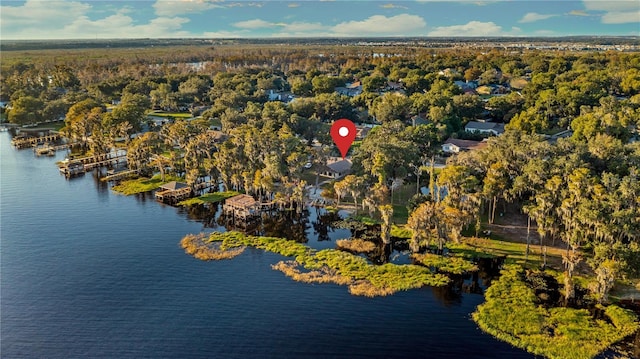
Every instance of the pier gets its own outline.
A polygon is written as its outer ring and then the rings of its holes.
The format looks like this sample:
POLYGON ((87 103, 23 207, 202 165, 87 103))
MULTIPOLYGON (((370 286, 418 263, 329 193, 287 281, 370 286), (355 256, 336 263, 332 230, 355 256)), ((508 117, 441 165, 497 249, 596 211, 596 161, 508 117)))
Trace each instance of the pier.
POLYGON ((93 169, 105 166, 116 166, 119 164, 127 162, 126 154, 126 150, 118 150, 104 154, 73 159, 66 159, 58 164, 61 173, 68 177, 80 174, 93 169))
POLYGON ((11 140, 11 144, 18 149, 22 149, 29 148, 49 142, 55 142, 61 140, 62 137, 57 133, 47 135, 38 137, 16 137, 11 140))

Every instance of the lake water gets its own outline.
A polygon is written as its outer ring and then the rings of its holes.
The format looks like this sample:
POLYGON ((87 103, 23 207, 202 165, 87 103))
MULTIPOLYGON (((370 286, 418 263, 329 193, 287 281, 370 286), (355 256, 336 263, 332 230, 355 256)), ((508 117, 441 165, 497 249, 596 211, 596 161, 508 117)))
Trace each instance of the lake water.
MULTIPOLYGON (((97 182, 92 174, 68 180, 59 174, 55 162, 65 155, 36 158, 31 150, 12 150, 9 133, 0 133, 0 341, 2 358, 326 358, 530 358, 534 356, 481 332, 469 316, 484 299, 480 294, 452 293, 448 290, 425 288, 372 299, 349 295, 346 287, 334 285, 313 285, 294 282, 269 267, 284 257, 251 248, 232 260, 216 262, 202 262, 185 254, 177 243, 185 234, 211 230, 183 210, 159 204, 148 196, 123 196, 111 192, 107 185, 97 182)), ((333 247, 335 239, 348 237, 350 231, 338 230, 329 233, 330 240, 318 241, 310 220, 308 225, 309 243, 315 247, 333 247)))

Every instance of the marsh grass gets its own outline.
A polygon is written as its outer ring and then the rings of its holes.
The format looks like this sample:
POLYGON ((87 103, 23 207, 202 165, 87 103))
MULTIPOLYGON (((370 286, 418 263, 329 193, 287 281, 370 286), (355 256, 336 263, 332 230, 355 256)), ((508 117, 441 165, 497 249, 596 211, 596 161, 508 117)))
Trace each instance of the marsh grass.
POLYGON ((412 258, 426 267, 433 268, 437 271, 454 274, 463 274, 469 272, 477 271, 478 267, 469 261, 459 257, 445 257, 445 256, 428 253, 422 254, 413 254, 412 258))
POLYGON ((588 310, 560 307, 546 309, 538 303, 533 289, 528 287, 524 280, 523 267, 516 265, 506 265, 501 273, 501 277, 492 283, 485 296, 486 302, 478 306, 473 318, 481 329, 497 338, 535 354, 557 359, 572 359, 593 358, 614 343, 632 334, 640 328, 639 320, 632 312, 613 305, 599 308, 604 310, 605 319, 595 319, 588 310))
POLYGON ((294 261, 276 263, 272 268, 282 272, 293 280, 309 283, 332 283, 348 286, 350 294, 371 297, 375 296, 388 295, 401 291, 428 286, 443 286, 449 282, 449 278, 441 274, 434 274, 427 267, 416 265, 398 265, 389 263, 377 266, 371 264, 365 259, 357 255, 334 249, 326 249, 317 251, 303 244, 281 238, 249 236, 238 232, 212 232, 208 238, 201 235, 188 235, 181 241, 190 244, 195 241, 196 253, 201 246, 199 243, 206 244, 218 243, 220 251, 227 251, 248 246, 272 252, 288 257, 294 257, 294 261))
POLYGON ((394 224, 391 229, 391 237, 393 237, 401 239, 410 239, 412 236, 412 231, 409 229, 403 226, 398 226, 394 224))
POLYGON ((213 260, 231 259, 239 255, 244 251, 245 247, 238 247, 226 249, 221 249, 219 243, 211 243, 206 236, 202 234, 198 235, 189 234, 182 239, 180 243, 181 247, 185 250, 186 253, 191 255, 198 259, 206 261, 213 260))
POLYGON ((376 249, 376 245, 372 242, 361 239, 344 239, 336 240, 336 244, 339 249, 341 249, 356 253, 368 253, 373 251, 376 249))
POLYGON ((141 178, 130 180, 123 181, 119 184, 112 187, 113 191, 126 195, 131 195, 135 194, 142 193, 154 190, 158 188, 162 185, 172 181, 178 181, 182 180, 180 177, 167 175, 165 177, 165 181, 162 181, 160 175, 156 175, 151 178, 141 178))
POLYGON ((207 193, 201 196, 185 200, 178 203, 179 206, 202 205, 200 204, 213 203, 220 202, 228 198, 236 196, 241 193, 234 191, 226 191, 224 192, 217 192, 207 193))

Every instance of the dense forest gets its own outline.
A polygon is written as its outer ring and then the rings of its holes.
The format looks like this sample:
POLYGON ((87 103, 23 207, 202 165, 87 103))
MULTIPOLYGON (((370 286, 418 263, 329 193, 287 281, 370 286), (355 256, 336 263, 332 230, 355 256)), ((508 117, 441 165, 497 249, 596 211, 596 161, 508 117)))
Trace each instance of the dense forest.
POLYGON ((3 52, 0 92, 7 121, 21 126, 64 119, 63 135, 75 144, 75 152, 98 154, 108 152, 115 146, 126 147, 130 167, 144 176, 172 174, 183 177, 190 186, 204 178, 220 180, 225 188, 290 204, 303 203, 306 183, 303 173, 304 163, 325 164, 329 157, 338 155, 328 134, 331 121, 344 118, 374 127, 351 151, 352 174, 325 186, 324 195, 337 203, 349 197, 355 208, 382 222, 382 241, 389 244, 394 211, 407 206, 406 227, 412 232, 408 242, 413 253, 444 253, 447 246, 460 244, 464 236, 478 236, 484 225, 494 223, 500 214, 510 212, 526 217, 535 235, 526 244, 564 248, 561 272, 563 305, 575 306, 577 268, 585 263, 591 279, 586 289, 594 301, 607 304, 614 285, 640 277, 640 54, 633 52, 603 52, 445 48, 388 45, 372 47, 349 44, 217 44, 110 49, 61 49, 3 52), (483 140, 484 147, 445 158, 441 146, 449 139, 483 140), (394 189, 405 182, 428 188, 400 206, 391 201, 394 189), (471 122, 504 124, 505 132, 499 136, 471 133, 464 128, 471 122), (160 124, 146 117, 150 111, 167 116, 160 124), (446 161, 446 166, 436 169, 434 163, 446 161))

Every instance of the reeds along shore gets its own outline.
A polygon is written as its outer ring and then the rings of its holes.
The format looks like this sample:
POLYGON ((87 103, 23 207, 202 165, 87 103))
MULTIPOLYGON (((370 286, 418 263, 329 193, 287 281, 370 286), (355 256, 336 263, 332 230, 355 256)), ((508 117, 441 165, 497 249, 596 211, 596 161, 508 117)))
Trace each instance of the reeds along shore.
POLYGON ((206 261, 213 260, 217 260, 230 259, 236 257, 244 251, 245 247, 239 247, 225 250, 219 248, 220 244, 207 242, 207 238, 204 234, 196 235, 191 234, 186 236, 181 240, 180 245, 185 251, 187 253, 193 256, 197 259, 206 261))
POLYGON ((433 273, 427 268, 419 265, 398 265, 390 263, 378 266, 370 264, 362 257, 339 250, 331 249, 316 251, 300 243, 280 238, 248 236, 238 232, 214 232, 207 236, 202 234, 198 235, 187 235, 182 239, 181 244, 185 251, 197 258, 206 260, 225 259, 240 254, 233 251, 249 246, 279 254, 288 257, 295 257, 294 261, 276 263, 273 267, 294 280, 309 283, 331 283, 348 286, 350 294, 370 297, 388 295, 401 291, 428 286, 440 286, 445 285, 450 281, 445 275, 433 273), (214 242, 219 242, 218 248, 214 242))

